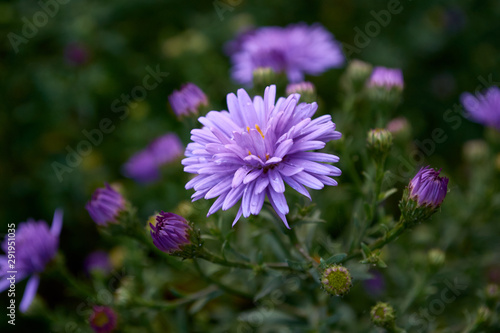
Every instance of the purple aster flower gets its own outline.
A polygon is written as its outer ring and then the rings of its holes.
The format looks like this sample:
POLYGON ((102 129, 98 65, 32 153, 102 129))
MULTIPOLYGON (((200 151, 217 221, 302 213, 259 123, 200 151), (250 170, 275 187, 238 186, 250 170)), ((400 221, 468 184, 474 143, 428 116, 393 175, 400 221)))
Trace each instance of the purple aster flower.
POLYGON ((91 328, 97 333, 109 333, 113 331, 117 326, 117 318, 116 314, 112 308, 104 306, 94 306, 93 311, 90 316, 89 320, 91 328))
POLYGON ((155 246, 162 251, 170 253, 182 250, 182 247, 191 243, 189 235, 191 228, 186 220, 182 217, 175 214, 161 211, 161 213, 156 216, 156 225, 150 224, 151 230, 150 232, 155 246))
POLYGON ((383 87, 387 89, 396 88, 403 89, 404 85, 403 75, 401 69, 395 69, 383 67, 379 66, 374 68, 372 73, 368 81, 367 85, 370 87, 383 87))
POLYGON ((183 85, 180 90, 175 90, 169 97, 169 102, 173 110, 178 117, 189 115, 189 113, 198 114, 198 110, 200 106, 204 105, 204 106, 208 105, 208 101, 207 97, 199 87, 192 83, 188 83, 183 85))
POLYGON ((327 142, 341 138, 341 134, 336 131, 330 115, 325 115, 315 119, 311 119, 317 109, 317 103, 298 103, 300 95, 296 94, 275 101, 276 86, 272 85, 266 88, 264 98, 257 96, 252 100, 244 89, 239 89, 237 95, 231 93, 227 95, 228 111, 211 111, 205 116, 198 119, 205 127, 191 131, 193 142, 186 147, 186 157, 182 162, 185 172, 197 174, 194 178, 186 184, 186 189, 194 188, 193 201, 203 198, 208 199, 217 198, 207 214, 211 215, 220 209, 227 210, 241 200, 241 204, 233 225, 243 216, 257 215, 261 210, 266 196, 281 219, 289 229, 285 215, 289 212, 285 196, 285 183, 298 192, 310 198, 309 194, 304 186, 314 189, 321 189, 326 185, 338 185, 330 176, 338 176, 342 173, 338 167, 317 162, 338 162, 339 158, 333 155, 312 151, 324 148, 327 142))
POLYGON ((463 93, 460 98, 463 105, 472 119, 474 121, 483 125, 493 127, 500 131, 500 89, 496 86, 492 86, 483 94, 477 94, 476 97, 469 93, 463 93))
POLYGON ((108 253, 103 251, 95 251, 88 255, 85 260, 84 265, 85 270, 89 275, 94 271, 99 271, 105 274, 109 274, 111 272, 112 268, 111 262, 108 253))
POLYGON ((152 141, 145 149, 138 152, 131 157, 123 167, 123 174, 127 177, 132 178, 141 183, 149 183, 157 181, 161 177, 160 167, 174 161, 183 154, 184 148, 179 138, 175 134, 169 133, 158 138, 152 141))
POLYGON ((439 176, 441 170, 436 171, 436 170, 428 166, 420 169, 413 179, 409 182, 409 197, 417 202, 419 206, 429 206, 435 208, 440 206, 444 199, 447 193, 448 178, 439 176))
POLYGON ((52 223, 50 228, 44 220, 38 221, 31 219, 18 225, 15 235, 15 244, 12 244, 13 240, 6 237, 1 246, 6 255, 0 255, 0 292, 5 290, 10 286, 12 282, 16 283, 31 275, 30 279, 28 280, 22 300, 19 306, 20 311, 24 312, 28 309, 36 294, 39 283, 39 274, 44 270, 46 266, 55 256, 58 249, 59 237, 62 226, 63 212, 59 209, 55 211, 52 223), (9 246, 15 246, 15 262, 14 267, 11 266, 12 262, 8 260, 8 256, 9 246), (10 280, 11 275, 15 275, 15 279, 10 280))
POLYGON ((99 188, 94 192, 90 201, 86 204, 86 208, 94 222, 100 225, 106 225, 109 223, 117 222, 116 219, 121 211, 125 210, 125 200, 120 193, 114 190, 110 185, 106 183, 104 188, 99 188))
POLYGON ((318 75, 330 68, 339 67, 345 63, 340 44, 335 40, 332 34, 319 24, 308 26, 303 23, 286 26, 284 27, 266 27, 258 29, 249 34, 242 40, 237 52, 231 56, 233 65, 232 76, 238 82, 251 85, 253 77, 253 71, 258 68, 267 67, 271 68, 276 72, 285 72, 291 82, 298 82, 303 80, 305 74, 318 75))

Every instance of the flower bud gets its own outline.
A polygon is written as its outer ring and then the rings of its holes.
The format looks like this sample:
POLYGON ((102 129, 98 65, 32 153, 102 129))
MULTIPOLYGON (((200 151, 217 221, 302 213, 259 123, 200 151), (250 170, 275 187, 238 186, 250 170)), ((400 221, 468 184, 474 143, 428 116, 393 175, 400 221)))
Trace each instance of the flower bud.
POLYGON ((201 245, 198 234, 184 218, 176 214, 164 212, 162 211, 161 213, 156 215, 156 224, 149 223, 151 229, 150 233, 154 244, 158 249, 167 253, 185 258, 192 258, 196 256, 198 250, 201 245))
POLYGON ((478 309, 475 322, 476 327, 484 327, 488 325, 490 323, 492 315, 491 311, 488 307, 484 306, 482 306, 478 309))
POLYGON ((374 306, 373 306, 370 312, 372 322, 375 326, 384 328, 389 329, 394 328, 395 324, 395 312, 392 306, 387 303, 379 302, 374 306))
POLYGON ((97 333, 110 333, 116 328, 117 324, 117 317, 115 313, 112 308, 104 306, 94 306, 89 320, 91 328, 97 333))
POLYGON ((387 130, 393 135, 394 139, 403 141, 407 141, 411 136, 411 126, 407 119, 404 117, 397 117, 389 122, 386 127, 387 130))
POLYGON ((116 291, 115 294, 115 300, 116 304, 123 306, 129 305, 133 298, 135 293, 136 285, 134 277, 130 276, 127 276, 121 280, 120 285, 116 291))
POLYGON ((367 83, 368 93, 369 96, 373 101, 386 102, 390 104, 398 104, 401 98, 404 85, 402 70, 382 67, 375 67, 367 83))
POLYGON ((124 198, 108 184, 106 183, 104 188, 98 188, 93 194, 91 200, 87 203, 86 208, 94 222, 100 225, 104 226, 110 223, 116 223, 118 215, 125 210, 125 205, 126 203, 124 198))
POLYGON ((384 129, 379 128, 373 129, 368 132, 367 141, 367 146, 369 151, 375 159, 378 159, 386 157, 390 150, 392 146, 392 134, 388 131, 384 129))
POLYGON ((256 68, 253 72, 253 83, 255 87, 265 87, 273 83, 275 83, 277 75, 271 67, 258 67, 260 68, 256 68))
POLYGON ((353 59, 349 64, 344 74, 341 79, 341 83, 343 87, 346 91, 358 92, 361 91, 365 84, 373 69, 372 65, 356 59, 353 59))
POLYGON ((311 103, 317 100, 316 95, 316 90, 313 84, 310 82, 304 81, 306 82, 288 84, 287 88, 286 89, 286 94, 289 95, 294 94, 296 93, 301 95, 301 102, 310 103, 311 103))
POLYGON ((436 171, 428 166, 421 169, 410 182, 408 186, 403 193, 403 197, 399 205, 404 220, 408 225, 410 227, 415 224, 423 221, 429 218, 437 211, 444 199, 447 193, 448 178, 439 176, 441 170, 436 171))
POLYGON ((174 112, 178 118, 182 118, 184 116, 194 115, 198 115, 202 107, 208 105, 208 98, 204 93, 199 87, 192 83, 188 83, 183 85, 180 90, 174 90, 172 94, 168 98, 171 106, 174 112))
POLYGON ((445 261, 446 257, 446 254, 441 250, 436 248, 428 251, 428 260, 430 265, 438 267, 443 265, 445 261))
POLYGON ((349 292, 352 285, 352 279, 350 273, 347 268, 339 265, 332 265, 324 270, 321 277, 320 281, 324 290, 328 292, 330 295, 339 296, 344 296, 349 292))

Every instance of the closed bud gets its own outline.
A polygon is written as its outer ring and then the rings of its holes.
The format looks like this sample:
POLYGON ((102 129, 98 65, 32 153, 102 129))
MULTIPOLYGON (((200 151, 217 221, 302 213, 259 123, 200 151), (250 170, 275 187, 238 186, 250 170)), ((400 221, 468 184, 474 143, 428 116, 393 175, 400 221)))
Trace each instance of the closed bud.
POLYGON ((352 279, 350 273, 348 269, 342 266, 338 265, 332 265, 324 270, 321 276, 321 282, 323 289, 331 295, 336 296, 344 296, 349 292, 352 285, 352 279))
POLYGON ((276 82, 277 75, 271 67, 258 67, 260 68, 256 68, 253 72, 253 83, 255 87, 265 87, 271 84, 276 82))
POLYGON ((389 152, 392 146, 392 134, 385 129, 377 128, 378 129, 373 129, 368 132, 367 139, 367 146, 369 151, 375 159, 385 158, 389 152))
POLYGON ((380 302, 373 306, 370 312, 372 322, 375 326, 388 329, 390 330, 395 328, 395 312, 392 306, 387 303, 380 302))
POLYGON ((406 141, 410 139, 411 135, 411 126, 407 119, 404 117, 398 117, 388 122, 386 129, 392 134, 394 139, 397 140, 406 141))
POLYGON ((362 90, 365 85, 366 81, 372 72, 373 68, 371 64, 355 59, 350 62, 346 70, 341 79, 341 83, 343 88, 347 91, 358 92, 362 90))
POLYGON ((482 306, 478 309, 476 317, 475 324, 475 325, 479 327, 483 327, 488 326, 491 320, 492 315, 491 311, 488 307, 484 306, 482 306))
POLYGON ((180 216, 176 214, 164 212, 163 211, 155 216, 156 224, 149 223, 151 229, 150 233, 154 244, 157 248, 164 252, 187 259, 196 257, 201 247, 199 231, 193 229, 190 223, 180 216))
POLYGON ((428 166, 420 169, 404 191, 402 199, 399 204, 404 222, 410 227, 431 217, 438 209, 446 196, 448 189, 447 187, 449 179, 445 177, 439 177, 440 170, 436 170, 428 166))
POLYGON ((310 103, 311 103, 317 100, 316 95, 316 90, 313 84, 310 82, 304 81, 306 82, 296 83, 292 83, 287 86, 286 90, 286 94, 289 95, 294 94, 296 93, 301 95, 301 102, 310 103))
POLYGON ((372 72, 370 77, 366 85, 368 90, 368 95, 370 99, 376 102, 382 102, 392 104, 398 104, 401 99, 404 83, 402 71, 400 69, 396 69, 381 67, 375 67, 372 72))
POLYGON ((171 95, 168 96, 169 102, 174 112, 177 116, 179 118, 192 115, 197 116, 200 112, 202 108, 208 105, 208 99, 204 92, 196 85, 192 83, 188 83, 183 85, 180 90, 174 90, 171 95))

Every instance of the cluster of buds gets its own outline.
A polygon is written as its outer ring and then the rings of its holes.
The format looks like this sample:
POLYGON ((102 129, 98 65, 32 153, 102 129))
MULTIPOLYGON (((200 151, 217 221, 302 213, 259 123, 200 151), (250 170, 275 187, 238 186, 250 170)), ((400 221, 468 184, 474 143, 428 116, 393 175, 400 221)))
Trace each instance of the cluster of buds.
POLYGON ((338 265, 333 265, 323 270, 320 281, 323 289, 331 295, 336 296, 343 296, 347 294, 352 286, 352 279, 350 273, 348 269, 342 266, 338 265))
POLYGON ((409 227, 428 219, 438 210, 446 195, 448 190, 448 178, 439 176, 440 170, 433 169, 427 166, 421 169, 410 182, 408 186, 405 190, 401 201, 399 205, 404 223, 409 227))

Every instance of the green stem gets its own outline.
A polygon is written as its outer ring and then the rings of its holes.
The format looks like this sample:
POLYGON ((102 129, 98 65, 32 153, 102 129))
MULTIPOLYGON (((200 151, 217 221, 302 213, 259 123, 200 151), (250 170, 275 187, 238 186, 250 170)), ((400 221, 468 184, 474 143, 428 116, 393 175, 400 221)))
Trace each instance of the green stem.
POLYGON ((197 300, 208 295, 209 294, 218 290, 217 286, 213 285, 198 292, 189 295, 180 299, 173 301, 168 302, 162 301, 164 302, 158 301, 148 301, 141 299, 135 299, 133 302, 134 305, 163 310, 172 310, 180 306, 197 300))
POLYGON ((235 295, 239 297, 245 298, 248 299, 252 299, 253 297, 252 295, 232 288, 225 285, 220 282, 213 279, 204 273, 199 265, 198 261, 195 259, 193 261, 196 269, 202 278, 206 280, 209 283, 211 283, 215 285, 227 293, 235 295))
MULTIPOLYGON (((373 243, 369 246, 370 252, 375 250, 383 248, 382 247, 398 238, 406 229, 405 223, 401 220, 394 228, 389 231, 386 235, 379 238, 373 243)), ((342 262, 346 262, 350 260, 361 256, 361 252, 362 251, 358 250, 353 253, 347 256, 342 262)))
POLYGON ((254 270, 257 266, 251 263, 244 262, 238 261, 230 261, 216 255, 210 252, 206 249, 205 250, 204 248, 198 257, 200 258, 211 262, 217 264, 224 266, 237 268, 248 269, 254 270))
POLYGON ((68 270, 64 264, 61 260, 57 265, 57 272, 62 279, 69 285, 72 291, 80 297, 85 298, 89 297, 93 298, 95 293, 85 285, 78 281, 68 270))

